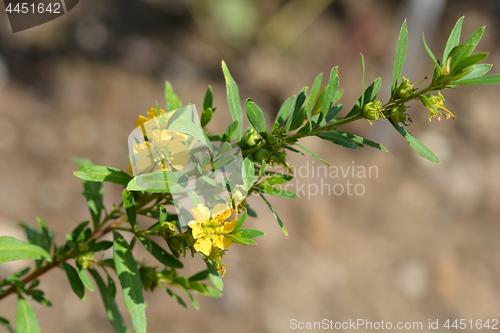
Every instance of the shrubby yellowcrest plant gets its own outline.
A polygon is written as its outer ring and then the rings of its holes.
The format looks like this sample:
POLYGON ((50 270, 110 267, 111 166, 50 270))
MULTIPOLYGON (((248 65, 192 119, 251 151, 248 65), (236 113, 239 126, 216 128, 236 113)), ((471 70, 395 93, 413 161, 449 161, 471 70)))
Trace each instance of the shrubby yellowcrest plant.
MULTIPOLYGON (((65 271, 71 288, 80 299, 85 299, 85 292, 99 290, 108 318, 116 332, 130 332, 116 304, 117 277, 135 333, 147 332, 143 290, 153 291, 160 287, 180 305, 187 307, 187 303, 176 291, 183 293, 198 310, 199 305, 193 294, 220 297, 227 266, 221 261, 230 246, 257 244, 254 239, 265 234, 261 231, 243 226, 249 216, 256 218, 257 214, 247 201, 248 196, 258 195, 268 205, 284 234, 289 236, 283 222, 265 196, 270 195, 296 199, 296 194, 278 187, 294 178, 293 169, 287 162, 287 154, 294 153, 311 155, 329 165, 325 160, 297 142, 303 137, 314 136, 346 148, 355 149, 367 146, 383 151, 388 151, 383 145, 354 134, 339 130, 340 126, 362 119, 389 121, 419 155, 435 163, 439 163, 438 157, 405 129, 411 125, 407 103, 412 100, 420 101, 430 112, 430 118, 455 117, 445 106, 443 90, 463 85, 500 84, 500 74, 485 75, 493 65, 479 63, 486 59, 487 53, 472 54, 484 31, 481 27, 460 45, 463 16, 457 22, 449 37, 441 61, 436 58, 423 39, 424 46, 434 63, 434 74, 428 87, 419 88, 402 75, 408 40, 406 21, 402 25, 399 36, 389 100, 384 103, 377 96, 381 87, 381 78, 377 79, 365 89, 364 74, 364 60, 362 56, 362 94, 350 111, 341 117, 343 106, 337 103, 341 96, 337 66, 331 70, 327 85, 323 86, 323 74, 318 75, 309 91, 308 86, 284 101, 272 126, 267 125, 262 110, 250 99, 245 100, 245 113, 252 126, 243 131, 243 113, 238 87, 223 61, 222 70, 226 81, 228 104, 233 121, 223 133, 212 135, 206 130, 215 113, 211 86, 206 92, 199 120, 188 117, 182 103, 168 81, 165 88, 166 107, 164 111, 157 106, 147 111, 147 117, 140 115, 134 125, 140 134, 131 144, 131 160, 128 173, 113 167, 97 166, 85 158, 71 158, 79 170, 74 174, 82 180, 86 202, 90 212, 90 220, 81 223, 67 236, 65 244, 55 244, 53 233, 41 218, 37 219, 37 227, 24 223, 20 224, 27 234, 28 243, 6 236, 0 237, 0 264, 18 259, 34 259, 34 265, 0 279, 0 301, 17 294, 17 313, 15 325, 17 332, 40 332, 39 324, 27 298, 48 306, 52 305, 40 288, 39 277, 57 267, 65 271), (106 209, 103 203, 103 182, 110 182, 123 187, 123 202, 106 209), (188 254, 205 262, 207 268, 189 277, 182 276, 183 260, 188 254), (133 253, 134 246, 143 246, 156 260, 156 265, 148 264, 151 259, 137 260, 133 253), (178 203, 177 197, 189 200, 190 209, 178 203), (101 252, 112 248, 113 256, 105 259, 101 252), (124 237, 125 232, 133 236, 130 244, 124 237), (193 177, 196 186, 190 188, 189 177, 193 177), (113 241, 103 240, 103 235, 112 235, 113 241), (269 166, 281 167, 285 172, 276 171, 269 166), (228 194, 222 197, 219 187, 228 194), (236 162, 241 154, 241 164, 236 162), (205 191, 203 196, 197 189, 205 191)), ((14 333, 9 319, 0 317, 0 323, 14 333)))

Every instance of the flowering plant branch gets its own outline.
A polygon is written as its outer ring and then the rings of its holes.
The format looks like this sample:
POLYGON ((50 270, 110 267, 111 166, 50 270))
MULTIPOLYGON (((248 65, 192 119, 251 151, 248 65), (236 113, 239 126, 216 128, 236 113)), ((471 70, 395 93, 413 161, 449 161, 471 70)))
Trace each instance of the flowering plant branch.
MULTIPOLYGON (((221 261, 232 243, 243 245, 257 244, 254 239, 264 235, 263 231, 243 227, 248 216, 256 218, 257 214, 246 201, 249 196, 258 194, 270 208, 284 234, 288 236, 287 229, 265 196, 270 195, 296 199, 296 194, 278 187, 294 178, 293 169, 287 162, 287 153, 309 154, 329 165, 326 161, 298 142, 301 138, 313 136, 350 149, 368 146, 383 151, 388 151, 383 145, 351 133, 338 130, 340 126, 363 119, 370 121, 387 119, 417 153, 435 163, 439 163, 438 157, 405 129, 411 124, 407 103, 412 100, 420 101, 430 112, 429 118, 456 118, 444 105, 443 90, 463 85, 499 84, 500 74, 485 75, 493 65, 481 64, 488 53, 472 54, 484 31, 481 27, 460 45, 462 16, 451 32, 441 60, 436 58, 423 39, 424 46, 435 65, 433 77, 427 88, 419 89, 402 75, 408 40, 406 21, 402 25, 398 41, 389 101, 384 104, 376 98, 382 85, 379 77, 365 89, 363 56, 361 56, 363 93, 346 115, 339 116, 343 106, 336 102, 343 96, 336 67, 332 69, 326 86, 322 87, 323 74, 317 76, 309 93, 307 86, 283 103, 272 126, 267 125, 262 110, 250 99, 245 100, 245 113, 251 126, 243 132, 243 116, 238 87, 224 61, 221 66, 226 82, 228 102, 233 122, 222 134, 210 135, 207 127, 215 113, 211 86, 207 90, 199 119, 193 106, 184 106, 168 81, 165 88, 166 112, 157 106, 138 118, 129 140, 131 155, 128 172, 111 167, 95 166, 89 159, 71 158, 79 170, 74 174, 83 181, 84 193, 91 219, 81 223, 67 236, 65 244, 55 244, 53 234, 42 219, 37 218, 38 228, 22 222, 21 227, 26 231, 28 242, 23 242, 11 237, 0 237, 0 263, 22 259, 34 259, 35 265, 0 279, 0 301, 16 293, 17 301, 16 332, 40 332, 38 321, 26 297, 49 307, 50 302, 39 287, 40 277, 55 268, 64 269, 72 289, 81 300, 85 299, 85 292, 99 289, 107 315, 116 332, 129 332, 115 301, 117 276, 135 332, 146 332, 146 316, 143 292, 162 288, 180 305, 187 307, 187 303, 175 291, 174 287, 186 295, 195 308, 200 308, 192 293, 220 298, 227 266, 221 261), (123 201, 107 210, 103 203, 103 182, 110 182, 123 187, 123 201), (182 276, 183 260, 188 255, 202 258, 207 268, 189 277, 182 276), (139 242, 157 261, 157 267, 134 259, 133 249, 139 242), (125 232, 133 236, 130 244, 124 237, 125 232), (279 166, 286 172, 276 172, 270 168, 279 166), (104 256, 107 250, 112 251, 112 256, 104 256)), ((11 332, 15 332, 8 320, 0 317, 0 322, 11 332)))

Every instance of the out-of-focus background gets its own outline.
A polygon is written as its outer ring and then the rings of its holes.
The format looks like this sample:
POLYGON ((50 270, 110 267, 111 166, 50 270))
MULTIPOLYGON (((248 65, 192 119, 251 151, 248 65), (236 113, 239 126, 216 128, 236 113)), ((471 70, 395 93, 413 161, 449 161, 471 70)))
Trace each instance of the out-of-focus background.
MULTIPOLYGON (((90 158, 95 164, 127 168, 127 138, 138 115, 163 100, 164 80, 169 80, 184 103, 201 104, 208 83, 213 86, 217 111, 209 128, 219 134, 230 122, 220 61, 224 58, 239 85, 242 100, 252 96, 271 123, 283 99, 310 85, 317 74, 339 65, 340 85, 346 89, 341 102, 349 109, 361 93, 359 53, 365 56, 367 82, 381 76, 384 84, 379 97, 388 99, 397 34, 404 19, 408 19, 410 44, 404 72, 413 83, 432 75, 433 66, 421 43, 422 31, 435 54, 440 55, 455 21, 464 14, 463 39, 485 24, 487 29, 477 50, 491 52, 486 62, 500 67, 500 3, 496 0, 300 0, 280 1, 258 0, 83 0, 71 12, 47 24, 13 35, 2 4, 0 14, 0 234, 25 239, 17 223, 21 219, 33 224, 39 215, 57 232, 56 240, 61 243, 78 222, 89 219, 79 180, 72 174, 76 167, 64 159, 75 156, 90 158)), ((329 176, 322 180, 310 172, 320 166, 319 161, 290 155, 291 165, 309 167, 294 184, 306 191, 297 199, 270 198, 287 227, 290 235, 285 238, 267 207, 255 197, 249 200, 260 216, 245 223, 268 233, 254 247, 231 246, 225 261, 229 265, 222 299, 198 297, 202 310, 183 309, 161 290, 147 294, 149 332, 290 332, 290 320, 306 321, 364 319, 375 322, 424 322, 451 319, 500 319, 500 211, 499 90, 498 86, 481 86, 445 92, 447 106, 458 119, 428 122, 428 111, 417 103, 409 110, 414 122, 409 129, 438 155, 442 165, 435 165, 419 157, 385 121, 370 123, 361 121, 343 128, 386 145, 388 153, 367 148, 351 151, 318 139, 305 139, 301 143, 337 167, 377 167, 371 178, 329 176), (313 195, 321 184, 361 184, 364 195, 313 195)), ((50 309, 33 304, 44 332, 112 332, 98 294, 89 292, 83 304, 72 292, 61 269, 45 275, 40 282, 54 306, 50 309)), ((14 321, 16 300, 12 296, 0 305, 0 314, 14 321)), ((122 198, 118 186, 105 184, 105 199, 108 206, 122 198)), ((25 264, 20 261, 0 266, 2 277, 25 264)), ((200 268, 197 259, 185 259, 188 273, 200 268)))

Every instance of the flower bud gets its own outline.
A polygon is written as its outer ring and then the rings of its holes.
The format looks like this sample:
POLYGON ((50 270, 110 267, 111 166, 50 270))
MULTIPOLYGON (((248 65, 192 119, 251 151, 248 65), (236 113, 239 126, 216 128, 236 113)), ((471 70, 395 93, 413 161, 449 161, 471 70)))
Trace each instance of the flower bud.
POLYGON ((156 286, 158 286, 158 279, 159 281, 158 275, 156 272, 156 268, 154 267, 142 266, 139 269, 139 273, 144 289, 147 290, 153 291, 156 286))
POLYGON ((268 161, 271 155, 269 151, 265 149, 260 149, 253 153, 253 157, 255 162, 261 164, 265 161, 268 161))
POLYGON ((173 223, 167 222, 163 222, 160 226, 159 230, 158 231, 159 234, 162 238, 167 239, 171 237, 175 234, 175 226, 173 223))
POLYGON ((372 120, 378 120, 381 116, 382 118, 384 117, 381 111, 381 100, 377 101, 366 103, 362 110, 362 114, 365 119, 372 120))
POLYGON ((93 257, 93 254, 91 253, 83 253, 85 254, 81 254, 76 257, 76 261, 77 265, 84 269, 92 268, 92 263, 97 262, 93 257))
POLYGON ((258 133, 252 127, 244 136, 241 141, 242 145, 240 146, 244 149, 247 149, 253 147, 258 144, 261 139, 258 133))
POLYGON ((396 88, 393 94, 393 98, 396 99, 403 99, 408 98, 413 94, 415 90, 409 80, 407 79, 403 76, 402 81, 396 88))

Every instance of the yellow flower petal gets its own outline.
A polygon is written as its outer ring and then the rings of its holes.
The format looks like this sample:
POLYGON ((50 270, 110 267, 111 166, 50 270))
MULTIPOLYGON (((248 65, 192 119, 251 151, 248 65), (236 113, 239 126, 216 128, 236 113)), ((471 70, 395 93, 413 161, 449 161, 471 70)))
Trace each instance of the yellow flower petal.
POLYGON ((187 134, 182 133, 178 132, 171 132, 172 137, 177 140, 184 141, 185 141, 189 140, 190 136, 187 134))
POLYGON ((234 229, 238 221, 237 222, 237 218, 235 218, 230 222, 228 222, 224 223, 222 231, 225 234, 231 233, 234 229))
POLYGON ((191 221, 188 224, 188 225, 192 230, 192 234, 195 239, 197 239, 203 237, 204 234, 201 226, 201 222, 191 221))
POLYGON ((179 153, 172 156, 171 155, 170 161, 170 165, 176 169, 178 170, 182 170, 186 165, 189 161, 189 155, 186 153, 179 153))
POLYGON ((165 111, 161 109, 159 111, 159 115, 156 108, 150 108, 147 112, 149 118, 152 119, 160 115, 165 113, 165 111))
POLYGON ((153 160, 151 158, 144 156, 142 156, 138 158, 135 163, 135 167, 136 173, 140 174, 141 173, 148 173, 155 164, 153 160))
POLYGON ((147 141, 145 141, 141 143, 133 146, 133 151, 135 155, 146 156, 150 155, 152 152, 152 145, 147 141))
POLYGON ((159 147, 163 147, 167 146, 170 142, 171 140, 171 136, 169 131, 167 130, 155 130, 151 133, 151 137, 155 146, 159 147))
POLYGON ((217 219, 219 219, 221 222, 226 220, 231 214, 231 210, 230 209, 227 205, 223 204, 218 204, 213 208, 212 213, 212 218, 217 219))
POLYGON ((229 247, 232 243, 232 239, 231 241, 229 238, 222 236, 224 235, 219 235, 213 239, 213 246, 215 246, 222 250, 224 250, 229 247))
POLYGON ((167 150, 172 154, 176 154, 181 152, 185 152, 187 150, 184 144, 179 140, 170 140, 168 143, 168 145, 167 150))
POLYGON ((194 218, 195 218, 196 221, 200 222, 205 221, 210 219, 210 210, 206 207, 201 204, 199 204, 191 210, 194 218))
POLYGON ((149 121, 149 118, 147 118, 141 115, 139 115, 137 120, 135 122, 135 127, 137 128, 142 126, 145 122, 149 121))
POLYGON ((212 248, 212 243, 210 239, 203 238, 199 238, 194 245, 195 250, 204 254, 205 256, 209 256, 211 252, 212 248))

